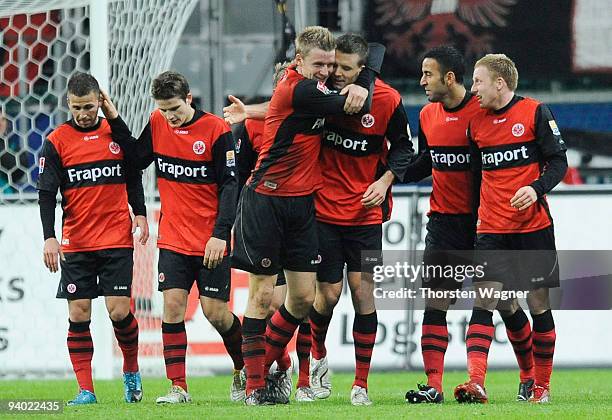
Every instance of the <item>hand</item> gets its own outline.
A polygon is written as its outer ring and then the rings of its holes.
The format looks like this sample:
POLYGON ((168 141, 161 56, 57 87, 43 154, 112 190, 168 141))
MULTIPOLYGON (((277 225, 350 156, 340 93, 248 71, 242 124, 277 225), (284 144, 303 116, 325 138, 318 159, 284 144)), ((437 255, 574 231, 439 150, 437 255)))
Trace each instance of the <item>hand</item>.
POLYGON ((234 124, 239 123, 247 119, 247 114, 245 106, 243 102, 239 99, 232 95, 228 95, 228 98, 231 104, 223 108, 223 114, 225 121, 229 124, 234 124))
POLYGON ((107 92, 101 90, 101 108, 106 118, 110 120, 115 119, 119 116, 119 114, 115 106, 111 100, 107 92))
POLYGON ((53 273, 57 272, 59 268, 58 259, 58 254, 63 262, 65 258, 59 243, 56 238, 52 237, 47 239, 44 243, 43 252, 43 260, 46 267, 53 273))
POLYGON ((349 115, 354 114, 360 112, 368 96, 369 92, 368 90, 360 86, 354 84, 350 84, 341 89, 340 95, 348 95, 344 107, 344 112, 349 115))
POLYGON ((384 201, 388 189, 391 184, 393 177, 391 177, 391 182, 389 182, 387 177, 384 175, 380 179, 373 183, 369 185, 365 192, 361 201, 362 205, 366 208, 370 208, 381 205, 384 201))
POLYGON ((226 241, 213 237, 211 237, 207 243, 205 248, 205 252, 203 262, 204 266, 210 269, 214 269, 216 267, 222 262, 226 248, 226 241))
POLYGON ((132 234, 135 234, 137 227, 140 231, 140 237, 139 242, 141 245, 145 245, 149 237, 149 231, 148 222, 145 216, 141 215, 137 215, 139 216, 135 216, 132 222, 132 234))
POLYGON ((515 194, 510 201, 510 205, 516 208, 520 211, 525 210, 537 201, 537 194, 533 187, 529 186, 524 186, 519 189, 515 194))

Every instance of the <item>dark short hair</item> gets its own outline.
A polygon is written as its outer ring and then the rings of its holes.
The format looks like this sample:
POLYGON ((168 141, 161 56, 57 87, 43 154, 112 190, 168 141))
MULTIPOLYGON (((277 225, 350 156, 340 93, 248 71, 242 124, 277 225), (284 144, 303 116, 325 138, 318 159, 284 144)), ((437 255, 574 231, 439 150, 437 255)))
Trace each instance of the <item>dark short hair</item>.
POLYGON ((177 97, 181 99, 185 100, 190 89, 187 79, 180 73, 173 71, 165 71, 157 76, 152 82, 150 91, 153 98, 157 100, 165 100, 177 97))
POLYGON ((465 72, 465 62, 463 56, 459 50, 452 46, 447 45, 443 45, 433 48, 424 54, 423 59, 428 58, 436 60, 440 68, 442 79, 449 72, 453 72, 458 83, 463 83, 465 72))
POLYGON ((336 40, 336 50, 342 53, 347 54, 359 54, 359 61, 358 63, 360 66, 365 64, 368 54, 368 45, 365 39, 361 35, 350 33, 339 36, 336 40))
POLYGON ((80 97, 85 96, 92 92, 97 96, 100 94, 100 88, 97 80, 91 75, 86 73, 80 72, 76 72, 69 79, 67 87, 68 93, 80 97))

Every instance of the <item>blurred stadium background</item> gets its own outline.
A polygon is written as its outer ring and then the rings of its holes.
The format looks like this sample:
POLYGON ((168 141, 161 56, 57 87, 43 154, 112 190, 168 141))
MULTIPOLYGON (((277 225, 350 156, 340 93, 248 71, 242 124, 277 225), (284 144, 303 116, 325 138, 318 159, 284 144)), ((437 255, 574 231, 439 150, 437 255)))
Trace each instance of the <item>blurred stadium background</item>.
MULTIPOLYGON (((565 181, 550 196, 559 250, 612 250, 612 10, 609 0, 301 0, 0 0, 0 301, 0 379, 73 376, 65 345, 67 304, 54 298, 59 276, 47 273, 42 262, 42 235, 36 202, 37 156, 44 138, 53 128, 67 119, 65 92, 67 80, 75 70, 90 71, 110 93, 134 132, 139 133, 154 106, 147 90, 152 77, 170 67, 187 75, 199 106, 220 115, 228 94, 259 102, 270 94, 273 63, 292 55, 291 39, 306 25, 320 24, 336 33, 359 32, 388 46, 382 77, 402 93, 414 136, 418 130, 418 111, 427 102, 419 85, 421 56, 428 48, 447 42, 459 46, 469 63, 489 52, 504 52, 516 61, 520 75, 518 93, 549 103, 569 147, 570 170, 565 181)), ((557 311, 556 317, 558 340, 555 358, 558 366, 612 366, 608 350, 612 337, 601 333, 597 326, 612 320, 611 311, 557 311), (576 351, 578 342, 594 343, 576 351)), ((136 246, 134 306, 141 328, 141 366, 144 374, 163 375, 160 326, 161 297, 156 291, 156 253, 153 239, 146 247, 136 246)), ((403 310, 382 311, 372 369, 422 369, 419 342, 421 312, 410 311, 410 300, 403 310)), ((384 227, 384 249, 422 249, 430 183, 396 186, 393 218, 384 227)), ((189 339, 188 374, 227 372, 232 368, 216 333, 199 312, 195 296, 191 296, 186 320, 189 339)), ((96 302, 92 325, 95 344, 94 371, 97 378, 117 377, 120 373, 120 358, 102 302, 96 302)), ((331 368, 346 371, 353 368, 350 297, 343 295, 328 335, 331 368)), ((447 354, 448 366, 465 368, 464 332, 469 313, 455 310, 449 317, 452 337, 447 354)), ((498 328, 490 358, 492 367, 514 367, 516 362, 502 328, 498 328)), ((232 302, 235 313, 242 314, 247 299, 247 275, 234 272, 232 302)), ((150 172, 146 188, 153 233, 159 212, 154 178, 150 172)), ((611 309, 605 305, 590 309, 611 309)))

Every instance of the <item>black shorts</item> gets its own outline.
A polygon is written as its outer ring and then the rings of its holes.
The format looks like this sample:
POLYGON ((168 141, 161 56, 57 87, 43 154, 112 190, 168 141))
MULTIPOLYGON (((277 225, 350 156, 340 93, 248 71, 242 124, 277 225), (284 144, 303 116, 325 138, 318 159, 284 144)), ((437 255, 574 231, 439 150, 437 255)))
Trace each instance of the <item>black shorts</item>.
POLYGON ((315 272, 319 263, 317 233, 315 215, 314 200, 312 195, 291 197, 266 195, 258 193, 248 187, 244 187, 239 200, 234 228, 234 245, 231 266, 254 274, 267 275, 277 274, 281 268, 292 271, 303 272, 315 272))
POLYGON ((374 254, 382 259, 382 224, 351 226, 339 225, 317 222, 321 260, 317 273, 317 281, 334 284, 342 281, 345 263, 348 272, 363 272, 372 273, 374 269, 374 264, 369 264, 362 260, 362 252, 366 252, 370 258, 374 254))
POLYGON ((189 292, 196 281, 200 297, 201 296, 218 299, 226 302, 230 299, 231 279, 230 258, 226 256, 218 266, 211 270, 207 268, 203 265, 203 256, 192 256, 179 253, 165 249, 160 249, 158 265, 158 290, 161 291, 176 288, 183 289, 189 292))
POLYGON ((476 261, 485 266, 483 281, 502 282, 506 290, 531 290, 543 287, 553 288, 559 286, 559 271, 558 256, 556 250, 553 224, 546 228, 533 232, 500 234, 488 233, 478 234, 476 244, 476 261))
POLYGON ((425 268, 429 267, 422 279, 422 286, 433 289, 456 290, 461 288, 465 279, 461 271, 453 270, 458 275, 454 277, 443 277, 441 271, 434 268, 451 266, 456 268, 473 264, 472 253, 474 248, 475 236, 475 222, 472 215, 461 214, 457 215, 451 214, 431 213, 427 225, 427 234, 425 240, 425 249, 423 255, 423 263, 425 268))
POLYGON ((131 296, 131 291, 133 271, 133 248, 117 248, 93 251, 64 253, 65 261, 60 260, 61 276, 56 297, 70 300, 81 299, 93 299, 99 296, 131 296))

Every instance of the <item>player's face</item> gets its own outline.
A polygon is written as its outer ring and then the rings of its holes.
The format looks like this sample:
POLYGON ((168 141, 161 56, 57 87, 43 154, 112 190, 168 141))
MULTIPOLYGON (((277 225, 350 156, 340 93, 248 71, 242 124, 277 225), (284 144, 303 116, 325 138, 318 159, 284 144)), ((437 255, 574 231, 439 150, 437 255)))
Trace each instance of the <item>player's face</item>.
POLYGON ((318 48, 311 49, 304 57, 300 54, 296 54, 296 62, 298 70, 303 76, 309 79, 316 79, 325 82, 332 73, 335 61, 335 50, 329 51, 325 51, 318 48))
POLYGON ((69 93, 68 96, 68 105, 72 116, 77 125, 82 128, 89 128, 96 125, 98 121, 98 110, 101 105, 100 96, 93 91, 83 96, 79 96, 69 93))
POLYGON ((420 84, 424 89, 427 97, 430 102, 441 102, 448 94, 449 90, 441 73, 439 64, 436 59, 428 58, 424 58, 422 65, 422 76, 420 80, 420 84))
POLYGON ((477 96, 481 108, 494 109, 499 95, 499 83, 493 78, 491 73, 487 67, 483 66, 478 66, 474 69, 473 76, 473 84, 471 90, 472 93, 477 96))
POLYGON ((355 82, 363 66, 364 65, 359 65, 359 54, 349 54, 336 51, 335 56, 335 64, 332 76, 332 80, 334 88, 341 89, 347 85, 355 82))
POLYGON ((190 92, 185 99, 179 97, 175 97, 170 99, 154 99, 157 107, 168 122, 171 127, 178 127, 190 121, 193 116, 193 108, 191 107, 192 97, 190 92))

